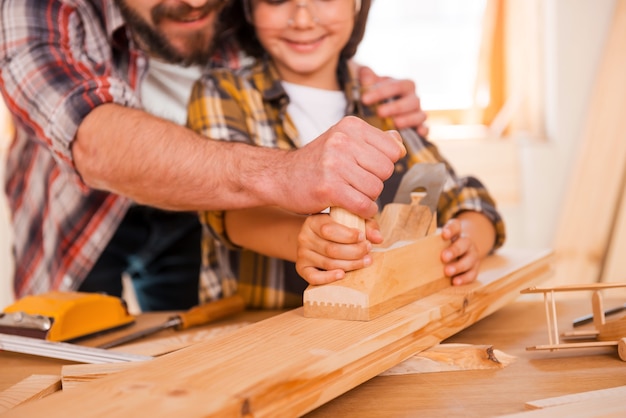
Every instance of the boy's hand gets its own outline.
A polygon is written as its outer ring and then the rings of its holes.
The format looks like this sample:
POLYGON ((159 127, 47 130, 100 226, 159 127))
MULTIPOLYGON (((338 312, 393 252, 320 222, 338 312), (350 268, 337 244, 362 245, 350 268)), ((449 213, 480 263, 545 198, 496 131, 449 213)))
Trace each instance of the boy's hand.
POLYGON ((467 284, 472 282, 477 278, 480 262, 480 258, 478 249, 475 243, 467 236, 462 233, 462 228, 461 221, 457 219, 451 219, 443 226, 441 235, 443 239, 452 241, 450 246, 443 250, 441 254, 441 259, 444 264, 444 274, 452 279, 452 285, 458 285, 467 284))
POLYGON ((317 214, 307 217, 298 237, 298 248, 296 266, 298 273, 310 284, 317 285, 330 283, 344 278, 347 271, 355 270, 368 266, 373 262, 370 253, 372 247, 372 243, 377 244, 383 241, 377 223, 372 220, 366 221, 366 233, 361 232, 356 229, 347 227, 336 222, 327 214, 317 214))

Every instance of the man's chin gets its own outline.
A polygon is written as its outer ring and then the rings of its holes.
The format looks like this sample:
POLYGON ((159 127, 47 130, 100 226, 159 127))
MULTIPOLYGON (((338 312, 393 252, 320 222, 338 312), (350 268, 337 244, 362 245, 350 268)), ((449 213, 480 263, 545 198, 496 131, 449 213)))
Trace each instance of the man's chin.
POLYGON ((169 58, 177 58, 176 61, 182 65, 188 66, 198 64, 202 65, 208 62, 214 50, 212 42, 196 37, 192 39, 188 38, 182 41, 175 43, 171 43, 172 56, 169 58))

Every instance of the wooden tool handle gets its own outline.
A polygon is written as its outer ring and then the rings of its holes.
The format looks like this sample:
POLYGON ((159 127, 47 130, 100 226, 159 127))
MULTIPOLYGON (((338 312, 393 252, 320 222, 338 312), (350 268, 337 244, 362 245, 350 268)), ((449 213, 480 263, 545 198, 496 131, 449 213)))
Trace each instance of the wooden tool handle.
POLYGON ((179 314, 180 323, 176 328, 179 330, 186 329, 194 326, 201 325, 241 312, 245 309, 245 303, 243 299, 240 295, 236 294, 233 296, 227 297, 222 299, 197 306, 184 313, 179 314))
POLYGON ((349 227, 358 229, 361 231, 365 232, 365 220, 362 218, 342 208, 338 207, 330 207, 330 216, 337 222, 341 224, 349 227))

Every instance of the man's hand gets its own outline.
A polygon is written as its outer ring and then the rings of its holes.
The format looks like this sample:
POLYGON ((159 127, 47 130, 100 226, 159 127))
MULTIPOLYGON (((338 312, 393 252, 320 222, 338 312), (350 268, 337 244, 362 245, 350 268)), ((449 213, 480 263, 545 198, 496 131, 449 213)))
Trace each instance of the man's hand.
POLYGON ((365 87, 365 91, 362 97, 363 102, 367 105, 379 104, 377 110, 379 116, 392 118, 397 129, 412 128, 416 128, 419 134, 425 138, 428 134, 428 128, 425 123, 427 116, 425 112, 421 109, 421 103, 419 98, 416 94, 416 87, 414 82, 408 79, 398 80, 387 77, 379 77, 368 67, 363 66, 359 68, 359 77, 361 84, 365 87))
POLYGON ((284 194, 271 203, 299 213, 317 213, 330 206, 338 206, 366 219, 374 216, 378 209, 375 201, 383 189, 383 182, 393 174, 394 163, 406 153, 399 134, 394 131, 384 132, 355 117, 346 117, 305 147, 286 153, 280 161, 272 174, 273 178, 281 177, 284 194))

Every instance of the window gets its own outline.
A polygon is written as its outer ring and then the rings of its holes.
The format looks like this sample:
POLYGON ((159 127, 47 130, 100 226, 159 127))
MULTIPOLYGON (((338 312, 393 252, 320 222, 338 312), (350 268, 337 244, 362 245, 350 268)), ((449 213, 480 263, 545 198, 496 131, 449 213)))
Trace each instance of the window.
POLYGON ((501 136, 516 130, 530 132, 537 137, 543 137, 543 40, 542 25, 544 2, 537 0, 514 1, 506 0, 378 0, 373 2, 364 39, 355 57, 357 61, 374 69, 378 74, 414 80, 424 109, 428 112, 431 127, 442 126, 450 128, 462 125, 458 130, 445 129, 446 136, 456 136, 455 132, 471 136, 501 136))
POLYGON ((474 94, 477 75, 482 30, 482 21, 485 10, 485 0, 379 0, 373 2, 368 21, 366 33, 356 56, 357 61, 373 68, 377 73, 398 78, 409 78, 416 82, 424 108, 428 110, 457 109, 473 107, 475 100, 479 100, 483 106, 488 97, 474 94))

